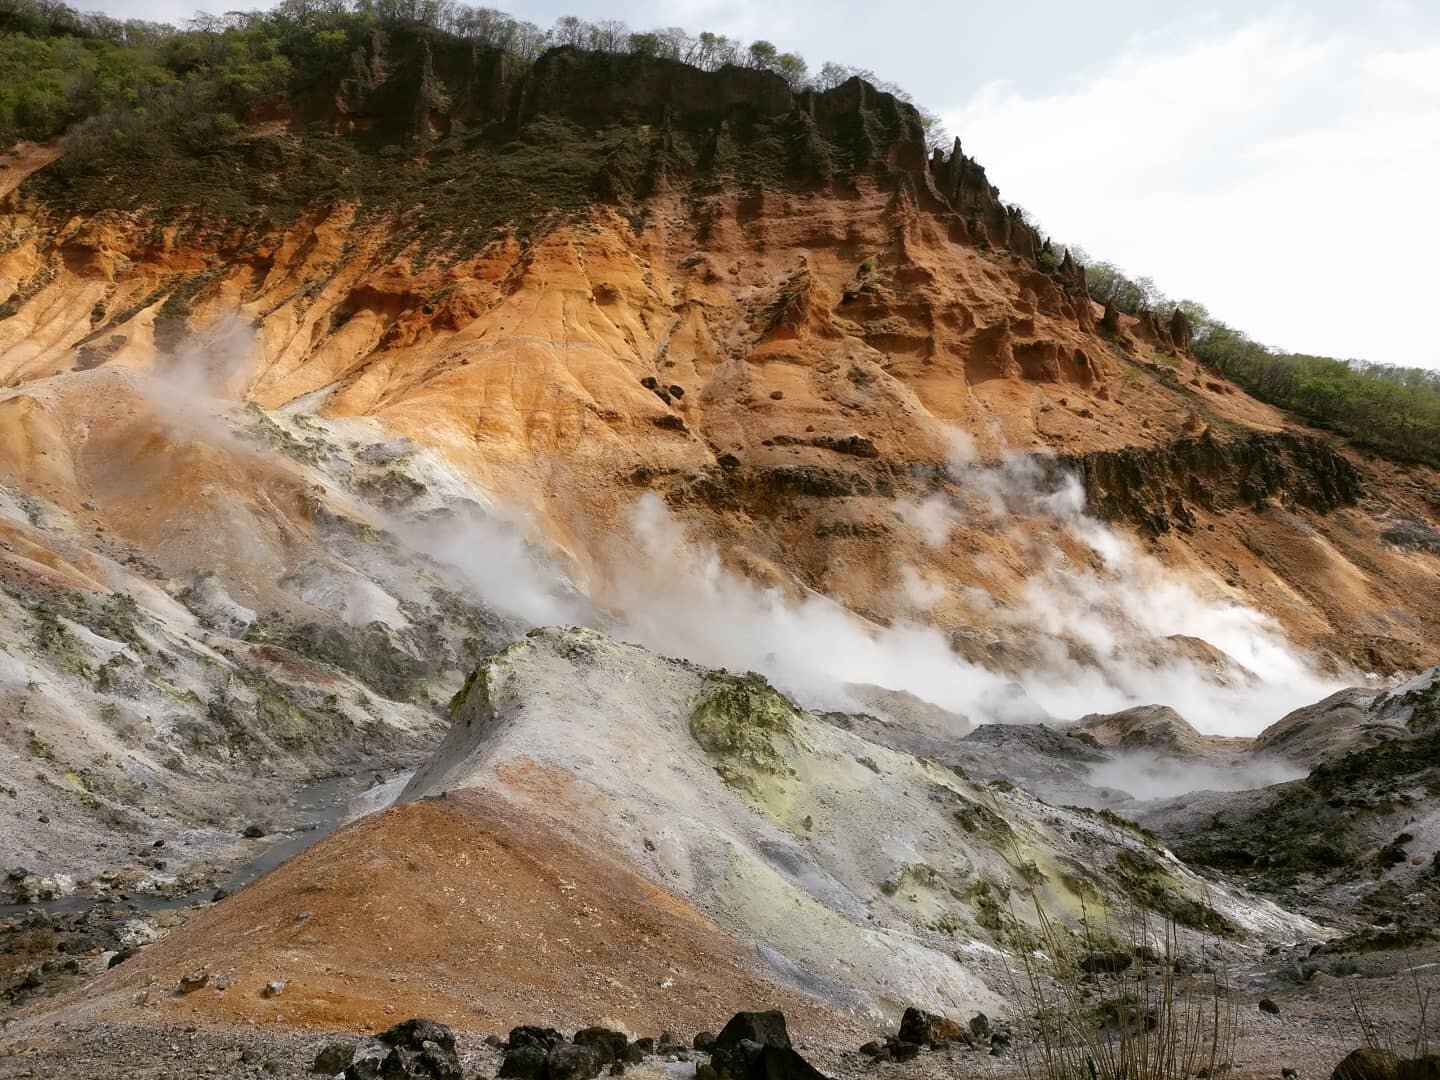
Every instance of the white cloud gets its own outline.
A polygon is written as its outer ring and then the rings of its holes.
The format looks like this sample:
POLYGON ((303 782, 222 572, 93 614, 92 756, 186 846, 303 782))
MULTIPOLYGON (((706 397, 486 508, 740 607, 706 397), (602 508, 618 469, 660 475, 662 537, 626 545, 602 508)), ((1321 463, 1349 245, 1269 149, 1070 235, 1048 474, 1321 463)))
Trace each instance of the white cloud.
POLYGON ((1432 193, 1440 167, 1440 46, 1431 41, 1369 39, 1355 30, 1324 32, 1289 10, 1234 27, 1154 33, 1132 40, 1111 63, 1054 94, 1028 94, 1007 83, 989 83, 944 118, 1009 199, 1027 206, 1053 235, 1154 280, 1171 295, 1199 300, 1221 318, 1265 341, 1292 349, 1440 367, 1440 349, 1430 325, 1434 293, 1433 253, 1440 244, 1440 205, 1432 193))

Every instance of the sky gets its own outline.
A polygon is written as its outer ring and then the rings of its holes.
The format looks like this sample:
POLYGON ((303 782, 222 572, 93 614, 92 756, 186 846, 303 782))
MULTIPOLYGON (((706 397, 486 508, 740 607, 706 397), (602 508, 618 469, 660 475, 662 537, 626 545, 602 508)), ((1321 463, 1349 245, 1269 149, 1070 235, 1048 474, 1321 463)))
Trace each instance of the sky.
MULTIPOLYGON (((1020 0, 939 4, 924 0, 542 0, 496 6, 545 26, 561 15, 623 19, 638 29, 668 24, 766 40, 807 57, 813 70, 828 60, 870 68, 940 114, 1008 200, 1020 203, 1049 236, 1153 281, 1171 297, 1193 299, 1256 339, 1291 350, 1440 368, 1436 259, 1440 241, 1440 4, 1433 0, 1311 0, 1301 4, 1222 0, 1181 5, 1142 0, 1020 0)), ((198 9, 221 11, 250 5, 234 0, 100 0, 94 6, 118 16, 181 20, 198 9)))

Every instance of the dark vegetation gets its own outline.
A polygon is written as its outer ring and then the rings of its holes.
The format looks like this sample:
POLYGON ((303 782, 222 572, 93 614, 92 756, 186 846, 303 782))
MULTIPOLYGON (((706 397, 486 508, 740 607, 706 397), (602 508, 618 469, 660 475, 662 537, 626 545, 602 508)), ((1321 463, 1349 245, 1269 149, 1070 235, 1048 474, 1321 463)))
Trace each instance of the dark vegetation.
POLYGON ((1177 306, 1186 313, 1193 330, 1192 348, 1196 355, 1259 399, 1301 415, 1318 426, 1341 434, 1368 450, 1399 460, 1440 466, 1440 371, 1286 352, 1263 344, 1216 318, 1197 302, 1169 300, 1148 277, 1130 278, 1109 263, 1087 261, 1087 281, 1092 297, 1100 303, 1113 302, 1119 310, 1135 316, 1147 309, 1167 319, 1177 306))
MULTIPOLYGON (((642 228, 644 197, 675 175, 705 174, 717 185, 747 191, 793 182, 818 183, 870 166, 892 142, 925 140, 925 115, 878 94, 842 96, 817 116, 792 106, 792 92, 832 90, 863 72, 827 63, 812 79, 803 60, 769 45, 669 29, 634 34, 618 23, 561 18, 548 32, 497 11, 435 0, 285 0, 270 11, 198 17, 184 28, 107 19, 41 0, 0 0, 0 143, 64 135, 65 155, 27 180, 23 191, 74 214, 139 210, 154 227, 180 226, 191 239, 224 250, 263 251, 269 231, 316 207, 349 203, 361 215, 399 216, 404 226, 387 258, 417 238, 411 258, 464 257, 505 236, 525 239, 600 201, 627 205, 642 228)), ((39 283, 23 281, 0 314, 7 317, 39 283)), ((184 296, 177 293, 165 327, 184 327, 184 296)))
MULTIPOLYGON (((271 10, 198 16, 183 27, 83 13, 51 0, 0 0, 0 146, 22 139, 46 140, 69 132, 82 151, 91 143, 142 139, 159 131, 184 142, 192 151, 205 152, 235 137, 248 107, 272 93, 300 94, 353 73, 357 50, 373 44, 376 33, 428 30, 445 38, 505 53, 512 74, 523 71, 548 49, 566 47, 605 53, 671 59, 709 72, 730 66, 775 72, 793 89, 832 89, 856 74, 908 102, 904 91, 864 70, 828 63, 812 76, 804 58, 762 40, 749 43, 708 32, 693 35, 675 26, 637 33, 615 19, 591 23, 567 15, 548 30, 489 8, 473 7, 449 0, 283 0, 271 10)), ((944 138, 934 113, 921 113, 937 144, 944 138)))

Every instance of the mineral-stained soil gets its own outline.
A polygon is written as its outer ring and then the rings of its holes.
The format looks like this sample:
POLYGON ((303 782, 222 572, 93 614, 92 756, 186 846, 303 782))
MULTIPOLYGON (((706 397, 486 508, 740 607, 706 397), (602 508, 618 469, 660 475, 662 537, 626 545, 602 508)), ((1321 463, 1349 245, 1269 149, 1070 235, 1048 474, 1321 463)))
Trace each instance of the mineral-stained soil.
POLYGON ((117 1022, 203 1026, 254 1023, 353 1031, 377 1030, 409 1015, 428 1015, 466 1030, 505 1031, 520 1023, 568 1024, 581 1015, 634 1030, 701 1030, 716 1017, 763 1000, 785 1008, 800 1031, 847 1030, 851 1022, 768 973, 752 949, 699 912, 600 852, 586 850, 522 810, 475 793, 402 805, 364 821, 315 847, 65 1000, 64 1009, 117 1022), (209 972, 209 986, 187 996, 174 992, 182 975, 200 968, 209 972), (266 999, 260 992, 271 979, 286 983, 284 994, 266 999))

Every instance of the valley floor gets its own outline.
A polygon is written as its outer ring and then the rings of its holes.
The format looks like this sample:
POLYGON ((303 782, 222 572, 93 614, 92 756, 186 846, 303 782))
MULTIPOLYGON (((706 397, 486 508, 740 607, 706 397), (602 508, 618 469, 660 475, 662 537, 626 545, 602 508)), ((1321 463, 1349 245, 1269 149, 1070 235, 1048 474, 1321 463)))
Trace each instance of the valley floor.
MULTIPOLYGON (((365 1031, 364 1025, 293 1024, 258 1018, 240 1022, 175 1010, 162 996, 144 1017, 97 1021, 69 1008, 59 1020, 25 1020, 0 1037, 0 1077, 33 1080, 55 1077, 111 1077, 138 1080, 190 1080, 201 1077, 308 1077, 316 1052, 339 1036, 354 1036, 365 1031)), ((1265 1015, 1256 1008, 1260 995, 1253 991, 1237 995, 1242 1025, 1229 1075, 1240 1080, 1279 1080, 1282 1070, 1295 1070, 1301 1080, 1326 1078, 1350 1051, 1365 1044, 1365 1034, 1351 999, 1360 999, 1368 1021, 1379 1031, 1412 1036, 1417 1019, 1416 982, 1393 966, 1390 974, 1342 978, 1320 975, 1303 985, 1271 992, 1281 1015, 1265 1015)), ((844 1080, 948 1080, 958 1074, 1007 1080, 1044 1075, 1037 1046, 1019 1046, 1013 1056, 996 1058, 957 1047, 922 1054, 910 1062, 873 1063, 856 1051, 859 1041, 882 1034, 855 1029, 819 1029, 792 1024, 797 1049, 826 1075, 844 1080)), ((466 1077, 495 1077, 504 1054, 484 1042, 487 1034, 505 1035, 477 1014, 454 1026, 466 1077)), ((652 1058, 626 1071, 637 1080, 685 1080, 708 1055, 696 1053, 683 1060, 652 1058)), ((1437 984, 1437 951, 1407 958, 1418 963, 1419 991, 1433 992, 1437 984)), ((571 1028, 593 1021, 600 1013, 576 1013, 571 1028)), ((715 1012, 706 1028, 722 1027, 729 1014, 715 1012)), ((1410 1044, 1396 1041, 1396 1050, 1409 1054, 1410 1044)), ((400 1019, 405 1010, 399 1008, 385 1023, 400 1019)), ((657 1033, 657 1023, 639 1029, 657 1033)))

